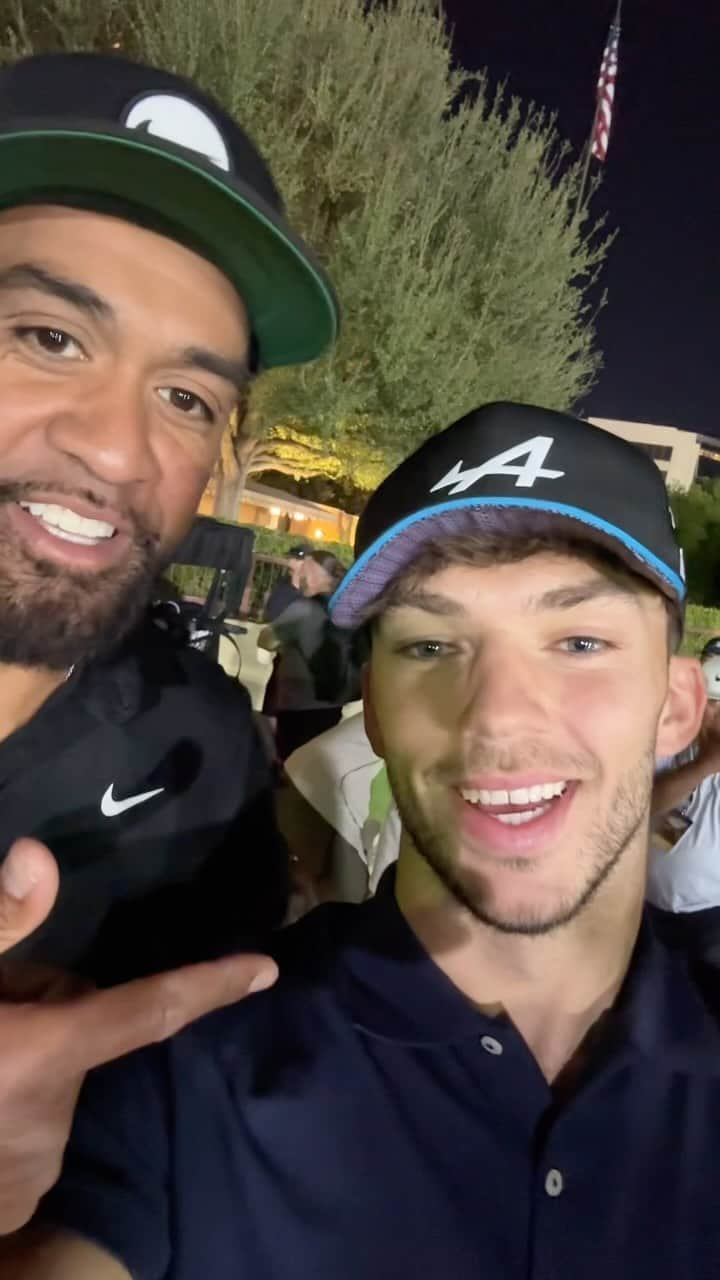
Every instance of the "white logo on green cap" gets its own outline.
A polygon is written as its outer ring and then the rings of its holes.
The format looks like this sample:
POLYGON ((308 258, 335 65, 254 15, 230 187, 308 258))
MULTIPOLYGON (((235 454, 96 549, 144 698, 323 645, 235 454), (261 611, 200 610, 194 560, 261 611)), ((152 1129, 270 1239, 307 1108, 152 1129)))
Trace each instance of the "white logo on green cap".
POLYGON ((194 103, 178 95, 149 93, 134 100, 123 122, 126 128, 134 129, 194 151, 228 173, 231 169, 231 161, 227 147, 220 131, 208 113, 194 103))

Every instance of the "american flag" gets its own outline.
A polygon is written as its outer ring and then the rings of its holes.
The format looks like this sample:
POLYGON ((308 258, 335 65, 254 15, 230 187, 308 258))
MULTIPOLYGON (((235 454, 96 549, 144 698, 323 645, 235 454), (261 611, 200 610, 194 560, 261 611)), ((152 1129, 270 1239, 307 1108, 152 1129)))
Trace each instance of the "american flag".
POLYGON ((597 88, 597 104, 591 149, 593 157, 602 162, 606 161, 613 113, 615 91, 618 69, 621 7, 619 2, 616 14, 611 26, 601 65, 597 88))

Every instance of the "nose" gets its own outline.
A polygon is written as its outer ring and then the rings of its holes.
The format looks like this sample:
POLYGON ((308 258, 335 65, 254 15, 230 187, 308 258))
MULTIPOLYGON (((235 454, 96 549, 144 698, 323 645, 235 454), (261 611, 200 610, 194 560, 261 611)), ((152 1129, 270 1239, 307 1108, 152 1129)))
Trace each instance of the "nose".
POLYGON ((526 649, 504 641, 488 641, 481 646, 467 676, 462 719, 464 733, 492 740, 510 739, 547 727, 548 711, 548 693, 540 666, 526 649))
POLYGON ((151 482, 157 478, 158 464, 153 451, 150 412, 142 388, 132 383, 131 379, 118 377, 111 380, 103 379, 90 386, 85 379, 81 393, 70 403, 66 403, 51 419, 46 428, 46 434, 51 447, 80 465, 90 476, 108 486, 119 488, 151 482))

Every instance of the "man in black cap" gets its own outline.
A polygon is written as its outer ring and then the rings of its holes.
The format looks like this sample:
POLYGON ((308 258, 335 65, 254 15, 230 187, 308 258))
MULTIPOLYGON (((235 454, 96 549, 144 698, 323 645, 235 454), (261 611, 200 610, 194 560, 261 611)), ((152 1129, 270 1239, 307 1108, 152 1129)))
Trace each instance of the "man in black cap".
MULTIPOLYGON (((0 777, 3 821, 0 878, 0 950, 109 984, 216 955, 238 945, 243 931, 280 922, 287 893, 287 860, 274 828, 267 766, 253 728, 248 696, 198 654, 175 652, 139 628, 155 580, 189 527, 219 451, 222 434, 256 370, 313 359, 328 347, 338 327, 337 305, 324 273, 284 220, 280 198, 262 158, 236 123, 187 80, 120 58, 81 54, 27 59, 0 71, 0 777)), ((159 1029, 243 991, 253 977, 275 971, 258 958, 238 967, 231 985, 224 968, 96 998, 87 1010, 55 1005, 50 1023, 42 1010, 0 1007, 0 1231, 17 1222, 47 1183, 43 1159, 56 1168, 72 1095, 86 1066, 156 1035, 159 1029)))
MULTIPOLYGON (((269 592, 265 605, 263 621, 271 626, 287 607, 301 599, 302 595, 300 588, 301 574, 304 561, 310 550, 309 545, 297 544, 288 551, 287 558, 288 572, 281 574, 269 592)), ((264 715, 268 717, 274 730, 275 724, 277 681, 279 659, 277 653, 273 660, 272 670, 264 692, 262 708, 264 715)))
POLYGON ((9 1248, 2 1280, 161 1280, 212 1274, 213 1280, 338 1280, 420 1276, 425 1280, 568 1276, 711 1280, 720 1270, 716 1184, 720 1046, 716 982, 702 987, 659 938, 644 899, 654 762, 683 750, 698 731, 705 696, 698 662, 675 656, 685 596, 682 566, 660 474, 637 448, 574 418, 527 406, 497 404, 475 411, 424 445, 378 488, 358 525, 355 565, 331 601, 338 625, 370 627, 372 645, 365 685, 365 712, 371 744, 385 760, 403 826, 400 857, 369 902, 321 906, 278 939, 279 983, 253 1002, 212 1015, 155 1052, 143 1052, 89 1077, 62 1176, 33 1229, 9 1248))

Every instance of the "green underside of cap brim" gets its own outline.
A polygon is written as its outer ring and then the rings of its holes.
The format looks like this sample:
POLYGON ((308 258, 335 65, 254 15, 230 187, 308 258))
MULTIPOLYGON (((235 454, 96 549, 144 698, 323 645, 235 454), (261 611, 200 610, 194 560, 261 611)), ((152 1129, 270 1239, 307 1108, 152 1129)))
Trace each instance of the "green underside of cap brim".
POLYGON ((213 263, 236 287, 248 311, 263 368, 307 362, 323 354, 335 340, 339 325, 338 306, 327 280, 299 242, 290 237, 271 211, 235 178, 231 187, 204 167, 196 166, 180 148, 158 148, 110 134, 50 129, 0 133, 0 210, 44 199, 109 213, 126 207, 129 219, 174 238, 213 263))

